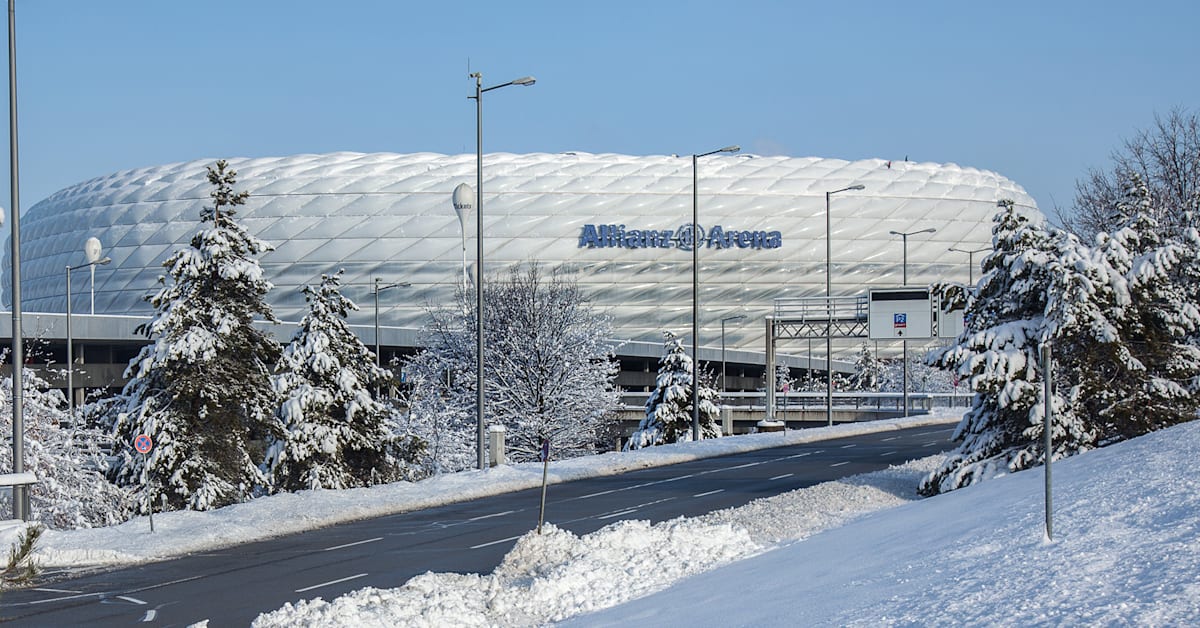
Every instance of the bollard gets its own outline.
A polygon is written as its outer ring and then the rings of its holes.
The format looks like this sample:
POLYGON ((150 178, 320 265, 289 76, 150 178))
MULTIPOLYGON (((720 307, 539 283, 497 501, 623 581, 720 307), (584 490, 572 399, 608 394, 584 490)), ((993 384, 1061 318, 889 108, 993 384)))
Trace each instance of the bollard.
POLYGON ((489 426, 488 432, 489 446, 489 466, 494 467, 498 465, 506 464, 505 449, 505 426, 498 424, 489 426))
POLYGON ((733 408, 730 406, 722 406, 721 410, 722 428, 723 433, 725 436, 729 436, 733 435, 733 408))

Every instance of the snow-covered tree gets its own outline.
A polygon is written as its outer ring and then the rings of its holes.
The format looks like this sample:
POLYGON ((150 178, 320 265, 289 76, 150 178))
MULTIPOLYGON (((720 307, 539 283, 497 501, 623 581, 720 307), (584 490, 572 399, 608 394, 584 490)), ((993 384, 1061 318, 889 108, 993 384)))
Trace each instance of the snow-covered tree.
POLYGON ((310 310, 284 349, 273 378, 274 389, 283 401, 276 413, 284 433, 270 439, 266 461, 277 489, 290 491, 323 488, 341 489, 384 483, 409 477, 408 464, 421 447, 418 441, 399 433, 389 406, 374 398, 370 391, 391 380, 391 372, 376 365, 376 357, 351 330, 345 321, 349 311, 358 311, 358 306, 339 292, 341 271, 333 275, 323 275, 320 287, 304 286, 303 291, 310 310))
MULTIPOLYGON (((102 474, 107 462, 101 446, 106 436, 103 431, 68 418, 66 398, 57 390, 51 390, 36 370, 27 370, 23 379, 24 439, 24 469, 35 474, 39 481, 29 487, 31 519, 52 528, 61 530, 112 525, 126 520, 132 510, 131 497, 127 491, 110 483, 102 474)), ((5 434, 12 435, 12 379, 7 376, 0 385, 0 429, 5 434)), ((1 447, 0 452, 0 468, 12 469, 12 447, 1 447)), ((11 494, 6 491, 0 494, 0 510, 11 513, 11 494)))
POLYGON ((855 370, 851 379, 850 386, 852 390, 872 392, 878 390, 880 378, 880 364, 878 359, 868 343, 863 343, 855 358, 855 370))
POLYGON ((269 379, 280 349, 267 333, 251 325, 256 317, 277 323, 264 297, 273 286, 265 280, 257 256, 273 249, 270 245, 252 236, 235 220, 236 208, 246 202, 247 192, 235 192, 236 174, 221 160, 207 170, 214 203, 200 210, 201 228, 187 247, 178 250, 163 264, 172 281, 160 276, 161 289, 147 299, 157 312, 151 321, 137 330, 152 340, 130 363, 125 375, 129 380, 114 407, 111 419, 118 463, 112 475, 119 484, 166 497, 169 507, 205 510, 247 500, 266 483, 259 466, 263 459, 261 442, 279 429, 273 415, 278 404, 269 379), (145 456, 132 450, 132 441, 137 434, 147 434, 154 440, 154 449, 145 456))
MULTIPOLYGON (((984 274, 976 296, 965 313, 965 327, 956 344, 931 355, 930 362, 958 374, 976 392, 971 406, 957 428, 953 438, 961 443, 940 467, 923 481, 919 491, 927 495, 962 487, 1005 470, 1016 471, 1036 465, 1041 459, 1042 378, 1038 356, 1043 337, 1048 289, 1058 271, 1058 245, 1040 215, 1029 215, 1007 201, 996 215, 993 230, 993 251, 983 261, 984 274)), ((1061 443, 1065 448, 1078 449, 1090 446, 1087 430, 1074 430, 1083 442, 1061 443)))
MULTIPOLYGON (((692 360, 684 348, 682 340, 670 332, 664 332, 664 354, 660 359, 655 388, 646 402, 646 414, 631 437, 628 445, 629 449, 637 449, 649 446, 692 440, 692 360)), ((720 437, 718 392, 701 379, 698 391, 700 434, 702 439, 720 437)))
MULTIPOLYGON (((486 421, 506 427, 506 452, 512 461, 538 460, 541 438, 549 438, 556 457, 571 457, 595 452, 610 440, 619 400, 615 379, 617 372, 608 319, 594 311, 578 285, 557 273, 547 278, 536 262, 510 269, 506 276, 485 282, 484 299, 486 421)), ((455 307, 432 308, 423 344, 428 348, 410 361, 405 370, 413 386, 412 426, 438 433, 419 432, 430 448, 432 469, 455 470, 475 457, 461 454, 474 452, 476 428, 475 321, 474 293, 461 291, 455 307)))

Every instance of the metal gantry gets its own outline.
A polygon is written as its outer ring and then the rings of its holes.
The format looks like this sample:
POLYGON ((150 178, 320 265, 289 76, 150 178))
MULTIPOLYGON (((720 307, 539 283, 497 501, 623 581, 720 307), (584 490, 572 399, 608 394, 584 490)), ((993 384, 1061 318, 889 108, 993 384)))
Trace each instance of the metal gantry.
MULTIPOLYGON (((869 301, 867 295, 854 296, 794 298, 775 299, 773 315, 766 318, 766 414, 769 421, 774 419, 776 405, 776 378, 775 374, 776 344, 778 340, 804 340, 834 338, 867 338, 869 330, 869 301)), ((832 355, 826 355, 826 369, 832 370, 832 355)))

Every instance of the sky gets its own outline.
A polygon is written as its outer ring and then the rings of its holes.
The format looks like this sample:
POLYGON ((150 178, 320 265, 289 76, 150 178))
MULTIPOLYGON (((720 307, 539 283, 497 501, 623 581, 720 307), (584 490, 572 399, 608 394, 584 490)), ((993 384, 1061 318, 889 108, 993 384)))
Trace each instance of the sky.
MULTIPOLYGON (((484 152, 578 152, 642 155, 699 153, 734 144, 753 154, 955 163, 999 172, 1024 186, 1052 218, 1054 207, 1070 208, 1076 182, 1091 168, 1106 168, 1110 151, 1172 107, 1200 108, 1200 83, 1192 79, 1200 45, 1191 28, 1200 21, 1200 4, 1186 1, 1110 2, 799 2, 791 1, 431 2, 271 0, 189 2, 58 0, 16 0, 21 206, 26 208, 65 186, 126 169, 202 158, 261 157, 338 151, 472 153, 476 150, 472 71, 483 72, 485 88, 531 74, 537 84, 487 92, 484 99, 484 152)), ((10 206, 7 178, 0 205, 10 206)))

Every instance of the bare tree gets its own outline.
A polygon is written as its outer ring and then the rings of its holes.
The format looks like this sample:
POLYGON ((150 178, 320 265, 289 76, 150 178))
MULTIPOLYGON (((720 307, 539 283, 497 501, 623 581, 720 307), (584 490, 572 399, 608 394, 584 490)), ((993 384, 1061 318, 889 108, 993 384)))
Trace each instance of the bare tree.
POLYGON ((1188 212, 1200 211, 1200 117, 1184 108, 1175 107, 1165 117, 1156 114, 1153 128, 1140 131, 1111 154, 1112 170, 1090 169, 1086 178, 1076 182, 1076 197, 1070 215, 1058 210, 1059 220, 1072 232, 1090 242, 1098 232, 1119 229, 1122 218, 1113 212, 1124 197, 1133 175, 1140 176, 1148 188, 1157 212, 1152 217, 1158 222, 1163 233, 1173 233, 1187 223, 1188 212))

